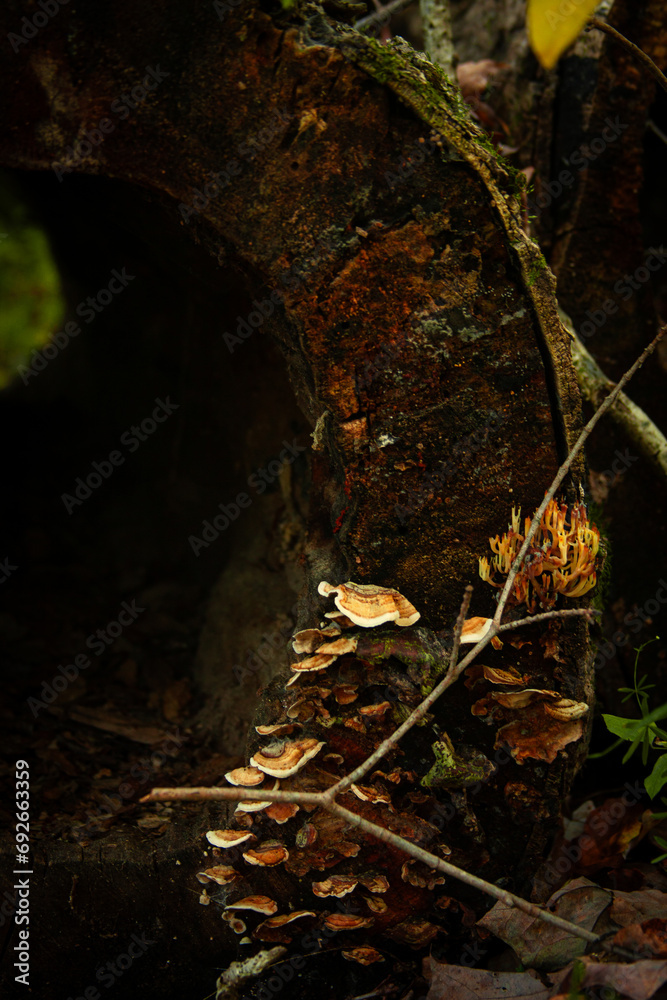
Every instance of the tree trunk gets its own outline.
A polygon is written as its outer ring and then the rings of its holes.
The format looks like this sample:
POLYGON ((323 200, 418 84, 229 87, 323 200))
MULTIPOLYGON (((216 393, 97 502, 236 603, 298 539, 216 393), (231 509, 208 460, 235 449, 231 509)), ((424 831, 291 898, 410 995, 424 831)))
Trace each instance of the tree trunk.
MULTIPOLYGON (((4 62, 2 164, 24 170, 53 170, 63 189, 114 215, 152 246, 161 265, 204 272, 203 335, 191 345, 186 320, 162 317, 174 340, 165 356, 183 361, 180 426, 188 470, 168 496, 179 532, 150 535, 147 560, 168 534, 169 569, 203 585, 219 570, 194 674, 206 702, 201 715, 225 757, 210 780, 219 781, 241 747, 255 708, 254 683, 267 682, 253 723, 275 723, 287 706, 285 639, 293 627, 315 626, 325 606, 315 591, 320 581, 369 583, 398 588, 422 612, 415 642, 451 633, 466 584, 475 584, 471 615, 490 616, 494 593, 476 574, 490 537, 504 532, 514 506, 531 515, 580 428, 579 398, 566 335, 557 317, 552 272, 521 226, 521 183, 468 118, 458 94, 439 71, 400 42, 384 48, 315 14, 304 21, 266 14, 249 0, 218 23, 209 9, 149 3, 130 40, 124 35, 133 9, 123 2, 108 16, 91 2, 63 11, 4 62), (286 392, 268 333, 280 350, 301 417, 286 392), (212 428, 211 441, 198 447, 198 435, 212 428), (216 268, 191 245, 203 246, 216 268)), ((574 772, 585 751, 585 725, 555 748, 536 738, 530 753, 498 730, 520 722, 510 713, 472 714, 494 688, 477 675, 451 690, 425 726, 411 732, 381 770, 403 771, 392 814, 358 801, 350 805, 489 879, 528 894, 574 772), (435 763, 431 746, 445 736, 482 770, 459 781, 418 784, 435 763)), ((323 911, 310 883, 336 873, 387 872, 392 889, 369 930, 335 942, 348 948, 366 941, 399 957, 392 970, 406 986, 418 970, 420 950, 447 926, 457 949, 460 913, 485 901, 452 883, 436 894, 397 855, 313 817, 325 859, 293 846, 304 820, 299 815, 282 827, 260 816, 254 828, 289 843, 292 863, 244 886, 288 905, 323 911), (357 850, 337 851, 341 838, 357 850)), ((400 720, 400 704, 414 705, 442 671, 441 659, 426 677, 391 658, 377 662, 369 647, 366 657, 339 663, 325 679, 354 685, 360 706, 386 701, 393 707, 371 726, 335 699, 304 721, 300 735, 325 741, 329 762, 312 769, 317 781, 359 762, 400 720)), ((92 915, 87 903, 62 901, 68 884, 101 886, 89 956, 97 936, 113 934, 125 945, 123 915, 136 874, 136 832, 117 825, 105 839, 77 846, 42 842, 42 899, 57 900, 72 948, 92 915), (99 858, 104 857, 110 881, 100 882, 99 858)), ((524 643, 487 653, 489 666, 519 671, 526 685, 592 704, 591 663, 586 626, 572 621, 526 631, 524 643)), ((192 817, 157 848, 140 928, 156 940, 152 968, 169 957, 175 893, 187 899, 195 888, 193 860, 202 830, 229 820, 192 817)), ((233 937, 212 908, 192 910, 172 986, 190 961, 220 965, 232 953, 233 937)), ((140 346, 151 323, 150 294, 141 293, 128 320, 140 346)), ((344 990, 375 986, 389 970, 350 966, 344 990)), ((326 969, 313 958, 291 996, 309 995, 311 977, 326 969)), ((112 358, 107 391, 117 393, 124 361, 112 358)), ((563 496, 575 503, 584 473, 581 461, 563 496)), ((60 938, 49 962, 64 970, 71 959, 60 938)), ((142 987, 145 996, 164 994, 164 980, 150 976, 142 987)), ((99 347, 87 358, 84 379, 105 364, 99 347)), ((46 207, 62 196, 51 179, 41 194, 46 207)), ((22 23, 15 4, 5 15, 5 34, 22 23)), ((187 281, 178 280, 183 304, 196 300, 187 281)), ((112 350, 117 330, 109 320, 103 342, 112 350)), ((142 365, 132 361, 132 392, 141 381, 142 365)), ((46 948, 56 941, 46 925, 37 923, 46 948)), ((140 347, 149 371, 154 344, 140 347)), ((83 270, 83 254, 71 253, 71 265, 83 270)), ((135 541, 123 534, 125 559, 135 541)), ((66 391, 82 391, 74 375, 66 391)))

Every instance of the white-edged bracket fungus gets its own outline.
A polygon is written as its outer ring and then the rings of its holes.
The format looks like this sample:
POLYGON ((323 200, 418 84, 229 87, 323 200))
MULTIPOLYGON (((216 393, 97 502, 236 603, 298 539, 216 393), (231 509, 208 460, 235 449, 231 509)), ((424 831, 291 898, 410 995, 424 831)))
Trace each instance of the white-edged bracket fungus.
MULTIPOLYGON (((266 809, 271 805, 271 801, 263 801, 245 800, 239 802, 234 813, 250 813, 262 811, 266 809)), ((280 784, 278 780, 276 780, 271 788, 265 790, 278 790, 280 784)))
POLYGON ((223 865, 218 865, 197 873, 196 876, 199 882, 203 884, 210 881, 222 886, 227 885, 239 879, 243 876, 231 866, 223 865))
POLYGON ((304 660, 291 664, 291 670, 297 672, 305 672, 325 669, 338 658, 344 654, 356 652, 358 641, 357 637, 340 637, 331 642, 326 642, 317 647, 316 652, 304 660))
POLYGON ((296 920, 302 919, 306 917, 316 917, 315 911, 298 910, 290 913, 271 917, 262 923, 258 929, 274 929, 281 928, 290 923, 296 920))
POLYGON ((420 618, 420 614, 410 602, 395 589, 371 585, 358 584, 351 581, 334 586, 322 580, 318 587, 318 593, 323 596, 333 596, 337 608, 355 624, 362 627, 368 628, 391 622, 403 627, 412 625, 420 618))
POLYGON ((236 916, 234 912, 228 911, 222 912, 222 919, 227 922, 234 933, 238 935, 246 933, 247 928, 243 920, 236 916))
POLYGON ((345 959, 366 966, 378 962, 384 962, 385 960, 381 953, 371 946, 362 946, 349 950, 343 950, 342 954, 345 959))
POLYGON ((278 737, 291 734, 295 728, 300 728, 301 723, 295 722, 287 723, 268 725, 260 725, 255 727, 256 732, 260 735, 268 735, 278 737))
POLYGON ((273 840, 264 842, 257 847, 246 852, 241 856, 251 865, 266 867, 272 867, 285 862, 289 857, 289 851, 278 841, 273 840))
POLYGON ((372 926, 374 922, 373 918, 366 918, 355 915, 337 913, 339 914, 331 914, 324 919, 324 925, 329 929, 336 932, 358 930, 372 926))
POLYGON ((295 816, 300 811, 300 806, 295 803, 274 801, 265 811, 266 816, 279 824, 283 824, 295 816))
POLYGON ((251 839, 256 839, 254 834, 245 831, 231 830, 208 830, 205 835, 208 842, 213 846, 218 848, 227 849, 235 847, 251 839))
POLYGON ((311 759, 321 750, 325 743, 311 738, 302 740, 278 742, 270 745, 255 753, 250 762, 251 766, 257 767, 265 773, 277 778, 286 778, 295 774, 311 759))
POLYGON ((321 629, 315 628, 305 629, 298 632, 294 635, 292 643, 294 651, 298 654, 305 653, 314 653, 321 644, 340 635, 342 630, 337 624, 332 623, 321 629))
POLYGON ((359 883, 359 880, 353 876, 333 875, 324 881, 312 883, 312 890, 315 895, 322 898, 330 896, 337 897, 341 897, 353 891, 359 883))
POLYGON ((381 898, 369 897, 365 897, 365 901, 366 905, 371 912, 379 914, 387 912, 388 906, 386 902, 381 898))
POLYGON ((271 916, 277 912, 278 906, 276 901, 266 896, 260 895, 248 896, 226 906, 224 910, 232 910, 236 911, 240 910, 257 912, 265 916, 271 916))
POLYGON ((374 803, 391 804, 391 799, 388 793, 379 790, 370 786, 358 785, 354 783, 350 785, 350 789, 356 797, 363 801, 374 803))
POLYGON ((241 767, 226 773, 225 778, 229 783, 235 786, 248 787, 253 787, 263 783, 265 776, 259 769, 252 767, 241 767))

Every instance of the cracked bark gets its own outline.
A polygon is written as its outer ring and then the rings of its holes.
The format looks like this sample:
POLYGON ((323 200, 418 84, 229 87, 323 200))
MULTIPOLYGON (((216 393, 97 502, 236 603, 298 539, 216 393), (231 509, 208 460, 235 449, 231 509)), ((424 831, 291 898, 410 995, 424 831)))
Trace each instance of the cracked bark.
MULTIPOLYGON (((249 2, 227 15, 222 31, 209 10, 185 10, 177 4, 153 5, 130 40, 125 31, 131 9, 121 2, 107 19, 92 2, 63 13, 1 69, 5 127, 0 147, 2 164, 45 171, 53 164, 135 185, 162 208, 162 219, 149 238, 175 245, 195 239, 217 261, 221 283, 243 285, 245 300, 237 315, 248 318, 277 291, 281 298, 266 324, 282 352, 297 401, 318 438, 310 460, 309 510, 303 551, 305 575, 298 625, 313 624, 320 605, 313 591, 320 579, 372 582, 397 587, 420 609, 424 626, 451 630, 466 583, 477 582, 472 611, 490 614, 493 594, 477 579, 477 556, 486 551, 488 537, 504 530, 513 504, 528 514, 537 506, 579 424, 578 393, 565 336, 557 317, 552 278, 539 252, 521 231, 515 180, 467 120, 455 93, 437 71, 399 46, 383 50, 316 15, 301 26, 273 20, 249 2), (167 76, 91 153, 76 160, 67 151, 111 112, 112 103, 158 63, 167 76)), ((563 794, 584 748, 581 740, 550 763, 509 764, 481 791, 473 819, 459 792, 450 796, 462 813, 461 861, 478 837, 486 838, 492 872, 526 890, 542 855, 563 794)), ((549 643, 496 654, 495 665, 515 665, 540 686, 557 688, 567 697, 590 702, 590 661, 584 624, 568 622, 549 643)), ((461 743, 490 750, 494 734, 470 713, 471 693, 461 684, 437 714, 435 724, 461 743)), ((232 662, 207 663, 199 671, 208 696, 220 700, 228 686, 232 662)), ((405 768, 423 765, 425 734, 405 748, 405 768)), ((232 628, 226 609, 214 605, 209 628, 219 633, 232 628)), ((574 500, 583 469, 579 464, 568 495, 574 500)), ((220 584, 225 595, 234 589, 234 570, 220 584)), ((259 709, 261 719, 276 691, 270 688, 259 709)), ((11 30, 19 9, 11 6, 6 29, 11 30)), ((277 654, 270 665, 276 673, 286 660, 277 654)), ((202 912, 202 942, 211 932, 202 912)), ((94 879, 83 851, 82 872, 94 879)))

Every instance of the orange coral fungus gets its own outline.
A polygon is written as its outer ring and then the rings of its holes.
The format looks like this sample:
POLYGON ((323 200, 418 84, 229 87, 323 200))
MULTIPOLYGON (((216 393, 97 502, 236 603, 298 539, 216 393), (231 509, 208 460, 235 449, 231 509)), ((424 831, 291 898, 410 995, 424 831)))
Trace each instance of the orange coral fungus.
MULTIPOLYGON (((588 521, 586 506, 582 503, 571 506, 552 499, 546 508, 537 531, 528 550, 521 570, 517 573, 512 590, 513 601, 517 604, 525 604, 531 613, 554 607, 558 593, 570 598, 581 597, 596 585, 599 543, 600 537, 598 528, 588 521)), ((496 582, 496 574, 507 575, 531 527, 532 520, 528 517, 521 532, 521 508, 516 512, 512 507, 512 519, 507 532, 489 540, 494 555, 490 561, 485 556, 479 559, 479 574, 482 579, 500 590, 505 581, 496 582)))

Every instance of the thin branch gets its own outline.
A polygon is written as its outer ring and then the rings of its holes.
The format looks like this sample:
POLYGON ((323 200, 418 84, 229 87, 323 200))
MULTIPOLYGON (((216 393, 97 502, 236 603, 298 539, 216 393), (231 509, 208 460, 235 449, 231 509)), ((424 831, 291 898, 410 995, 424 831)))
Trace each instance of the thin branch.
POLYGON ((242 787, 224 786, 191 786, 176 788, 153 788, 150 793, 140 799, 141 803, 174 801, 191 802, 197 802, 221 800, 234 801, 262 801, 292 802, 305 805, 323 805, 323 793, 289 791, 250 789, 242 787))
POLYGON ((660 329, 658 333, 627 372, 622 377, 587 423, 570 452, 558 471, 540 506, 533 517, 531 525, 523 544, 511 566, 505 585, 500 596, 493 620, 495 626, 498 627, 516 576, 522 565, 529 547, 538 529, 547 506, 552 499, 592 431, 601 418, 614 403, 624 387, 653 351, 667 330, 666 326, 660 329))
POLYGON ((667 78, 653 61, 642 49, 632 42, 615 28, 599 17, 593 16, 590 20, 590 26, 610 35, 627 48, 648 70, 657 81, 663 90, 667 91, 667 78))
POLYGON ((376 749, 372 755, 349 775, 321 793, 266 791, 236 787, 218 788, 154 788, 141 802, 222 800, 287 801, 299 804, 315 805, 342 818, 371 836, 396 848, 434 868, 540 920, 553 924, 573 935, 591 942, 599 941, 598 936, 451 864, 384 828, 372 823, 334 801, 334 797, 343 792, 386 754, 415 723, 424 717, 430 707, 499 632, 553 618, 590 614, 589 608, 547 612, 501 625, 500 621, 516 572, 521 565, 546 508, 596 424, 612 405, 625 385, 657 345, 667 328, 663 328, 613 389, 587 424, 558 472, 533 520, 523 545, 512 565, 491 626, 486 634, 458 664, 455 660, 463 622, 469 606, 472 588, 467 586, 454 632, 454 646, 446 673, 442 680, 396 731, 376 749))
POLYGON ((493 627, 487 633, 473 648, 462 661, 453 668, 449 668, 445 676, 439 683, 392 735, 382 742, 370 756, 352 772, 330 788, 325 794, 330 801, 353 783, 357 782, 370 768, 376 765, 399 741, 405 733, 424 717, 430 708, 444 692, 448 688, 456 681, 465 667, 472 663, 476 656, 491 640, 496 633, 493 627))
POLYGON ((354 27, 357 31, 364 33, 373 28, 383 26, 388 22, 392 15, 412 5, 417 0, 393 0, 387 6, 355 22, 354 27))
POLYGON ((467 616, 470 605, 473 592, 473 585, 467 585, 464 592, 464 596, 462 602, 455 626, 453 638, 453 643, 449 661, 448 672, 456 668, 461 637, 463 626, 467 616))
POLYGON ((455 61, 450 0, 420 0, 420 10, 424 39, 423 46, 431 61, 440 67, 451 79, 455 79, 454 65, 455 61))
MULTIPOLYGON (((667 440, 660 430, 642 409, 623 393, 620 393, 616 403, 612 409, 610 416, 623 430, 663 480, 667 481, 667 440)), ((560 310, 561 321, 572 337, 572 358, 582 395, 594 406, 598 406, 601 394, 613 388, 613 383, 603 372, 576 333, 569 318, 560 310)))
POLYGON ((543 621, 556 618, 571 617, 577 616, 591 618, 596 615, 601 615, 601 612, 587 607, 588 608, 564 609, 554 610, 533 615, 520 619, 502 624, 498 626, 497 633, 501 633, 521 626, 534 624, 543 621))
MULTIPOLYGON (((262 792, 262 799, 279 801, 287 799, 295 803, 316 804, 382 842, 390 845, 424 863, 430 869, 435 869, 503 902, 506 906, 519 909, 542 921, 553 925, 589 942, 598 942, 599 936, 509 892, 445 861, 387 829, 376 824, 328 799, 326 793, 304 793, 296 792, 262 792)), ((150 794, 142 798, 141 802, 228 800, 242 800, 251 799, 258 794, 257 790, 230 787, 226 788, 154 788, 150 794)))
POLYGON ((588 608, 558 610, 546 612, 502 625, 497 625, 494 621, 488 632, 456 666, 452 666, 452 659, 445 675, 439 683, 421 703, 389 737, 381 743, 371 755, 347 776, 341 779, 324 794, 330 802, 339 794, 358 781, 388 753, 413 726, 421 720, 439 697, 456 681, 463 671, 498 633, 543 620, 564 617, 579 616, 588 617, 591 613, 588 608))

